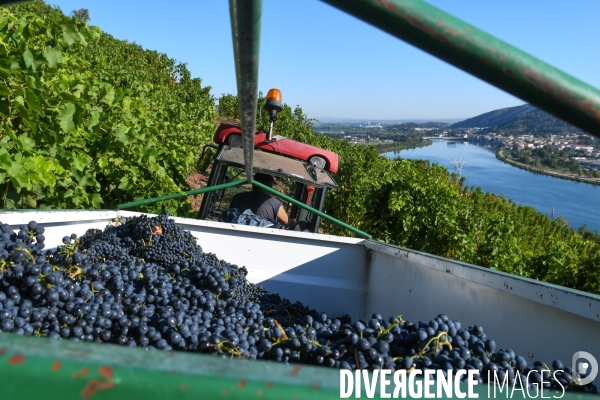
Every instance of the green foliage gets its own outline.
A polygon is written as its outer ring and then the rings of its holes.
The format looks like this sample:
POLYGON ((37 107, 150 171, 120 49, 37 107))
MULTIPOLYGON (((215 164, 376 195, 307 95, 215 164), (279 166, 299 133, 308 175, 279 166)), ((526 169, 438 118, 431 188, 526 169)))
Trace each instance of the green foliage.
POLYGON ((600 244, 600 233, 596 230, 592 231, 588 231, 587 224, 582 225, 577 231, 580 235, 582 235, 585 239, 593 241, 599 244, 600 244))
POLYGON ((239 120, 240 117, 238 100, 237 96, 229 94, 223 94, 219 99, 218 113, 220 117, 225 117, 229 119, 235 120, 239 120))
MULTIPOLYGON (((353 146, 345 141, 314 133, 301 108, 292 109, 285 104, 275 125, 275 133, 339 153, 340 161, 339 172, 334 175, 340 189, 328 193, 324 209, 326 213, 369 233, 377 240, 534 279, 600 294, 600 245, 594 242, 590 234, 583 236, 572 230, 565 221, 554 221, 530 207, 519 206, 501 196, 482 192, 480 188, 465 187, 461 178, 444 167, 424 161, 399 159, 390 160, 379 155, 373 146, 353 146)), ((258 129, 265 131, 268 126, 268 115, 261 109, 265 99, 261 96, 258 103, 257 116, 258 129)), ((225 118, 227 110, 237 111, 237 97, 229 95, 220 98, 220 103, 229 105, 219 109, 225 118)), ((336 225, 324 222, 324 228, 329 234, 350 235, 348 231, 336 225)))
POLYGON ((80 22, 86 22, 90 21, 89 10, 84 8, 79 8, 81 9, 74 10, 70 13, 74 18, 80 22))
MULTIPOLYGON (((159 196, 188 189, 185 179, 195 164, 199 150, 213 134, 214 100, 199 79, 193 79, 185 66, 163 55, 116 39, 76 18, 67 17, 59 10, 37 1, 0 9, 0 172, 0 207, 8 208, 115 208, 117 204, 138 199, 159 196)), ((171 202, 164 205, 172 212, 186 213, 186 203, 171 202)), ((146 211, 161 211, 159 205, 146 211)))
POLYGON ((581 169, 577 160, 571 157, 583 156, 583 154, 579 151, 566 148, 561 150, 556 150, 549 147, 543 147, 545 148, 529 149, 524 149, 520 151, 513 151, 509 153, 510 157, 514 160, 521 163, 538 167, 545 167, 566 172, 576 173, 581 169))

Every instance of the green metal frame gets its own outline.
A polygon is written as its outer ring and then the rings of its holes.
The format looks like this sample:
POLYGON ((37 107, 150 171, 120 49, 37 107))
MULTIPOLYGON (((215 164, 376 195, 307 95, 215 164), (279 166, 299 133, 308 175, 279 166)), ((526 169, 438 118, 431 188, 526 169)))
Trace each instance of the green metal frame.
MULTIPOLYGON (((0 393, 3 399, 123 399, 260 399, 264 400, 275 399, 340 399, 340 373, 338 369, 305 365, 260 361, 229 359, 202 354, 181 352, 150 351, 109 344, 98 344, 22 336, 12 334, 0 333, 0 393)), ((582 400, 594 398, 584 394, 571 392, 564 395, 563 400, 582 400)), ((478 385, 473 390, 480 398, 488 398, 488 385, 478 385)), ((377 384, 375 398, 380 398, 380 385, 377 384)), ((460 391, 467 393, 467 386, 463 383, 460 391)), ((361 394, 365 397, 364 387, 361 394)))
MULTIPOLYGON (((154 198, 140 200, 122 204, 117 206, 118 209, 126 209, 161 202, 167 200, 173 199, 225 189, 241 185, 247 183, 244 179, 227 183, 180 193, 176 193, 154 198)), ((328 215, 291 197, 288 196, 257 181, 251 180, 252 185, 259 187, 264 190, 291 203, 342 227, 360 236, 372 239, 371 235, 328 215)))
POLYGON ((339 398, 339 370, 260 361, 226 359, 209 355, 182 352, 150 351, 109 344, 96 344, 44 338, 29 337, 0 333, 0 375, 2 379, 0 390, 2 399, 191 399, 195 400, 220 398, 247 399, 326 399, 339 398))
POLYGON ((238 181, 234 181, 218 185, 193 190, 180 193, 176 193, 165 195, 165 196, 139 200, 118 205, 116 209, 124 209, 161 202, 167 200, 176 199, 192 195, 202 194, 208 192, 225 189, 241 185, 247 183, 243 179, 238 181))

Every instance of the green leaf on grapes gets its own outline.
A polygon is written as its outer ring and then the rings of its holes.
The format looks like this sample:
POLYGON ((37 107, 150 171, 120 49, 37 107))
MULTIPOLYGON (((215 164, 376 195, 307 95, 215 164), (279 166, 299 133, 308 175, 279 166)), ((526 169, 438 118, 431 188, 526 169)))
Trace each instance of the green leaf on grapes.
POLYGON ((10 156, 5 149, 0 149, 0 169, 6 171, 11 167, 12 163, 10 156))
POLYGON ((20 136, 18 140, 19 143, 22 151, 27 152, 33 150, 35 147, 36 142, 32 139, 26 136, 20 136))
POLYGON ((19 111, 19 113, 23 116, 21 120, 21 121, 31 132, 35 134, 36 133, 38 128, 36 123, 30 119, 30 117, 27 112, 26 114, 24 111, 25 109, 21 107, 18 107, 19 111))
POLYGON ((23 57, 26 67, 29 68, 33 65, 34 58, 33 55, 29 49, 28 49, 23 53, 23 57))
POLYGON ((26 170, 21 163, 13 162, 7 172, 14 186, 19 193, 21 189, 27 187, 28 181, 27 174, 26 170))
POLYGON ((94 178, 89 174, 83 174, 79 176, 78 177, 78 183, 80 187, 93 186, 94 186, 94 178))
POLYGON ((36 95, 34 90, 32 89, 27 89, 26 94, 26 98, 25 100, 28 106, 39 114, 44 116, 44 111, 40 103, 40 98, 36 95))
POLYGON ((100 114, 99 112, 94 110, 90 114, 90 118, 87 122, 86 124, 88 129, 90 130, 99 123, 99 118, 100 114))
POLYGON ((7 78, 12 75, 11 71, 7 69, 0 67, 0 78, 6 79, 7 78))
POLYGON ((106 168, 108 165, 108 161, 105 157, 101 157, 103 158, 98 159, 97 164, 102 168, 106 168))
POLYGON ((50 67, 54 67, 60 62, 62 54, 62 51, 58 48, 54 48, 50 46, 47 46, 45 51, 44 52, 44 56, 46 59, 50 67))
POLYGON ((79 100, 77 97, 70 93, 66 92, 62 92, 60 96, 64 99, 63 100, 74 102, 78 102, 79 100))
POLYGON ((115 97, 115 92, 113 88, 111 87, 110 87, 103 99, 104 102, 110 106, 113 102, 115 97))
POLYGON ((72 164, 75 169, 79 171, 82 171, 91 163, 92 159, 91 157, 83 153, 77 153, 72 159, 72 164))
POLYGON ((30 159, 32 160, 33 168, 36 172, 38 177, 38 181, 47 187, 54 187, 56 183, 56 170, 52 161, 48 160, 41 156, 30 159))
POLYGON ((76 27, 71 25, 67 27, 67 28, 63 30, 63 38, 65 41, 69 46, 73 44, 78 40, 80 35, 76 28, 76 27))
POLYGON ((118 186, 119 189, 125 190, 130 188, 130 181, 128 176, 123 176, 120 181, 120 183, 118 186))
POLYGON ((6 27, 6 26, 9 22, 9 17, 7 16, 3 16, 5 17, 0 18, 0 30, 6 27))
POLYGON ((115 133, 115 137, 122 143, 124 144, 128 144, 131 142, 131 138, 127 134, 129 128, 122 125, 121 125, 115 133))
POLYGON ((58 114, 57 118, 62 129, 64 133, 69 133, 73 131, 75 127, 73 120, 73 116, 75 112, 75 105, 71 103, 66 103, 65 105, 58 114))
POLYGON ((92 196, 91 202, 92 208, 98 209, 99 208, 100 208, 103 203, 102 197, 97 193, 94 193, 92 196))

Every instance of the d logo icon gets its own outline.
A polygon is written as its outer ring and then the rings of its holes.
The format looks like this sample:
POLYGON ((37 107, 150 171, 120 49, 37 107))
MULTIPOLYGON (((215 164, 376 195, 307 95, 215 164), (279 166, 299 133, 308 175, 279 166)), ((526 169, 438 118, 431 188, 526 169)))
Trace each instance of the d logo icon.
POLYGON ((596 377, 598 373, 598 364, 595 358, 589 353, 583 351, 579 351, 574 354, 572 359, 573 381, 578 385, 585 385, 591 383, 596 377), (582 358, 585 359, 589 362, 582 362, 577 365, 577 360, 582 358))

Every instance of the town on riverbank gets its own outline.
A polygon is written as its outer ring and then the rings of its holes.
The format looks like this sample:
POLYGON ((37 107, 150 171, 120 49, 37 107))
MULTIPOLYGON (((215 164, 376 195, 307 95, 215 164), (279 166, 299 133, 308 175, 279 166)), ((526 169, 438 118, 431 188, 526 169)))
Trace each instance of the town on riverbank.
POLYGON ((600 184, 600 144, 592 136, 576 130, 545 128, 548 130, 542 132, 529 128, 536 134, 511 134, 502 129, 497 132, 491 127, 462 127, 460 123, 453 124, 440 122, 418 123, 360 123, 337 123, 319 124, 317 128, 321 134, 340 139, 356 145, 366 145, 375 146, 380 153, 421 147, 430 145, 432 140, 446 140, 450 143, 463 141, 487 147, 495 148, 499 159, 510 164, 530 171, 588 183, 600 184), (547 133, 557 130, 561 133, 547 133))
POLYGON ((600 184, 600 147, 595 146, 589 135, 581 133, 573 133, 565 135, 550 135, 550 137, 537 137, 533 135, 505 136, 494 134, 482 134, 470 133, 464 138, 472 143, 493 147, 498 149, 497 155, 499 159, 512 165, 535 172, 588 183, 600 184))

